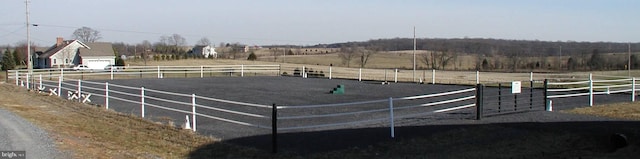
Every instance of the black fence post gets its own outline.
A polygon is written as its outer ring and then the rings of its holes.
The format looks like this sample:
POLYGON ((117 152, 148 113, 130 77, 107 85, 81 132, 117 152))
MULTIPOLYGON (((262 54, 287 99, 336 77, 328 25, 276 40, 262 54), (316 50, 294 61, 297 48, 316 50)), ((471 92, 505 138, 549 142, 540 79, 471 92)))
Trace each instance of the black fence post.
POLYGON ((272 106, 272 153, 277 153, 277 108, 275 102, 272 106))
POLYGON ((502 102, 501 103, 502 99, 501 101, 502 93, 502 84, 500 83, 498 83, 498 112, 501 112, 501 104, 502 102))
POLYGON ((530 105, 530 109, 533 109, 533 100, 534 86, 534 82, 532 79, 530 82, 530 97, 529 95, 530 99, 529 104, 530 105))
POLYGON ((545 108, 545 110, 549 110, 548 107, 549 109, 548 97, 547 99, 548 93, 548 79, 545 79, 544 82, 543 90, 544 88, 543 92, 543 96, 545 108))
POLYGON ((476 120, 481 120, 481 119, 483 115, 483 87, 485 87, 481 84, 477 84, 476 87, 476 120))
POLYGON ((514 96, 514 111, 517 111, 518 101, 518 94, 513 94, 514 96))

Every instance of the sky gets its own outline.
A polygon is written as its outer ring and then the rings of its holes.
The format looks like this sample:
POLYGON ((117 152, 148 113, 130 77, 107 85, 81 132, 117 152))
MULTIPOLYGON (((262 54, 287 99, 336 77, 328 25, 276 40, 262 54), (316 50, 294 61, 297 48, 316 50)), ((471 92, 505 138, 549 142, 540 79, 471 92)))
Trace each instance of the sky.
MULTIPOLYGON (((75 29, 85 26, 100 31, 102 37, 99 41, 136 44, 146 40, 152 43, 159 41, 160 37, 175 34, 185 37, 188 44, 193 46, 200 38, 207 38, 213 43, 239 43, 251 45, 307 45, 324 44, 385 38, 413 38, 415 28, 416 38, 483 38, 550 41, 627 42, 640 42, 640 1, 636 0, 394 0, 269 0, 263 1, 251 0, 51 0, 29 0, 30 23, 39 25, 30 28, 32 40, 36 45, 54 45, 56 37, 70 38, 75 29)), ((26 40, 26 14, 25 0, 0 0, 0 45, 14 45, 18 42, 26 40)))

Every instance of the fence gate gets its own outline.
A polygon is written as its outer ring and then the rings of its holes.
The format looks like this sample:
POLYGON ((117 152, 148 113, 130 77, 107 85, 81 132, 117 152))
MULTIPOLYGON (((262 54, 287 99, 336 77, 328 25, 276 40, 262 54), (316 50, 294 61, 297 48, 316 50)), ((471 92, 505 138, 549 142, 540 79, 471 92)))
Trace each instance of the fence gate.
POLYGON ((483 102, 483 116, 493 116, 533 111, 540 111, 545 110, 544 85, 544 81, 512 81, 514 82, 494 83, 485 84, 482 94, 483 102))

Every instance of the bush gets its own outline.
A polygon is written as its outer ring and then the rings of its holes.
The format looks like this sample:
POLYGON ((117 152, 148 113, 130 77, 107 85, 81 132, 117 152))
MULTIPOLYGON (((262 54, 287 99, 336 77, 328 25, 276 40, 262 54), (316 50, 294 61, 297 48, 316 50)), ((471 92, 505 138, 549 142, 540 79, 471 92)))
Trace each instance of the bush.
POLYGON ((115 62, 115 66, 125 66, 125 61, 121 58, 118 56, 116 56, 115 62))
POLYGON ((253 61, 257 60, 257 57, 255 53, 251 52, 251 55, 250 53, 247 59, 248 60, 253 61))

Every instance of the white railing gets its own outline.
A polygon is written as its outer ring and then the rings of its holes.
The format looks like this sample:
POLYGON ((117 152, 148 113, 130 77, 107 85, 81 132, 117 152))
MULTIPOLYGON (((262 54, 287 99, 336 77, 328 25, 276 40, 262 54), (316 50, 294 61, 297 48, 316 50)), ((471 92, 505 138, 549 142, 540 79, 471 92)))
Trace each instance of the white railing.
MULTIPOLYGON (((115 79, 138 78, 158 78, 195 77, 230 76, 298 76, 306 78, 312 77, 333 79, 334 78, 351 79, 372 81, 395 82, 409 82, 437 84, 462 84, 473 85, 481 83, 489 83, 519 81, 541 81, 545 79, 551 79, 551 82, 571 82, 588 80, 590 77, 594 79, 615 79, 628 78, 630 77, 608 75, 604 72, 600 72, 595 75, 588 73, 566 73, 562 74, 550 73, 511 73, 468 71, 421 70, 417 70, 414 77, 413 70, 395 69, 378 69, 350 68, 326 66, 286 64, 287 65, 213 65, 191 66, 138 66, 116 67, 104 70, 75 71, 70 69, 37 69, 33 70, 32 77, 41 76, 46 79, 53 80, 60 77, 65 78, 84 79, 115 79)), ((12 81, 19 82, 18 78, 26 78, 27 74, 27 70, 9 70, 7 73, 7 81, 12 81)))
MULTIPOLYGON (((140 66, 118 67, 102 70, 75 70, 67 68, 49 69, 33 69, 31 76, 41 76, 46 79, 51 80, 59 78, 88 79, 111 79, 144 78, 160 78, 183 77, 201 77, 199 78, 217 76, 254 76, 258 75, 263 76, 267 75, 276 76, 280 74, 280 65, 205 65, 201 66, 140 66)), ((21 78, 26 78, 28 71, 26 70, 9 70, 7 73, 7 79, 17 81, 21 78)))
POLYGON ((635 95, 637 90, 636 81, 635 77, 627 78, 629 77, 624 78, 611 76, 601 76, 609 79, 596 80, 592 74, 589 73, 588 80, 584 81, 562 82, 547 82, 548 87, 546 91, 548 92, 546 99, 548 99, 547 103, 553 99, 558 98, 574 97, 583 96, 588 96, 589 100, 589 106, 593 106, 594 100, 594 95, 610 94, 629 93, 631 98, 630 101, 635 101, 635 95), (556 87, 558 88, 551 88, 556 87))
MULTIPOLYGON (((154 113, 147 108, 152 108, 179 114, 188 115, 187 119, 191 121, 188 125, 195 131, 197 127, 197 117, 201 117, 224 122, 262 129, 272 129, 271 112, 275 105, 267 105, 227 100, 193 94, 178 93, 174 92, 113 84, 108 82, 99 82, 60 78, 60 80, 54 81, 39 78, 35 84, 43 92, 53 94, 66 99, 82 102, 89 102, 102 105, 107 109, 115 109, 122 112, 137 112, 140 117, 147 118, 154 113)), ((310 105, 280 106, 274 107, 280 111, 277 116, 281 125, 275 129, 286 131, 332 127, 345 127, 375 122, 389 121, 393 132, 393 121, 402 118, 408 118, 475 107, 475 88, 433 94, 345 103, 310 105), (434 97, 446 97, 446 100, 433 100, 434 97), (324 121, 316 119, 328 119, 333 119, 324 121)), ((182 119, 177 115, 173 115, 173 119, 182 119)), ((155 114, 156 116, 165 114, 155 114)))

